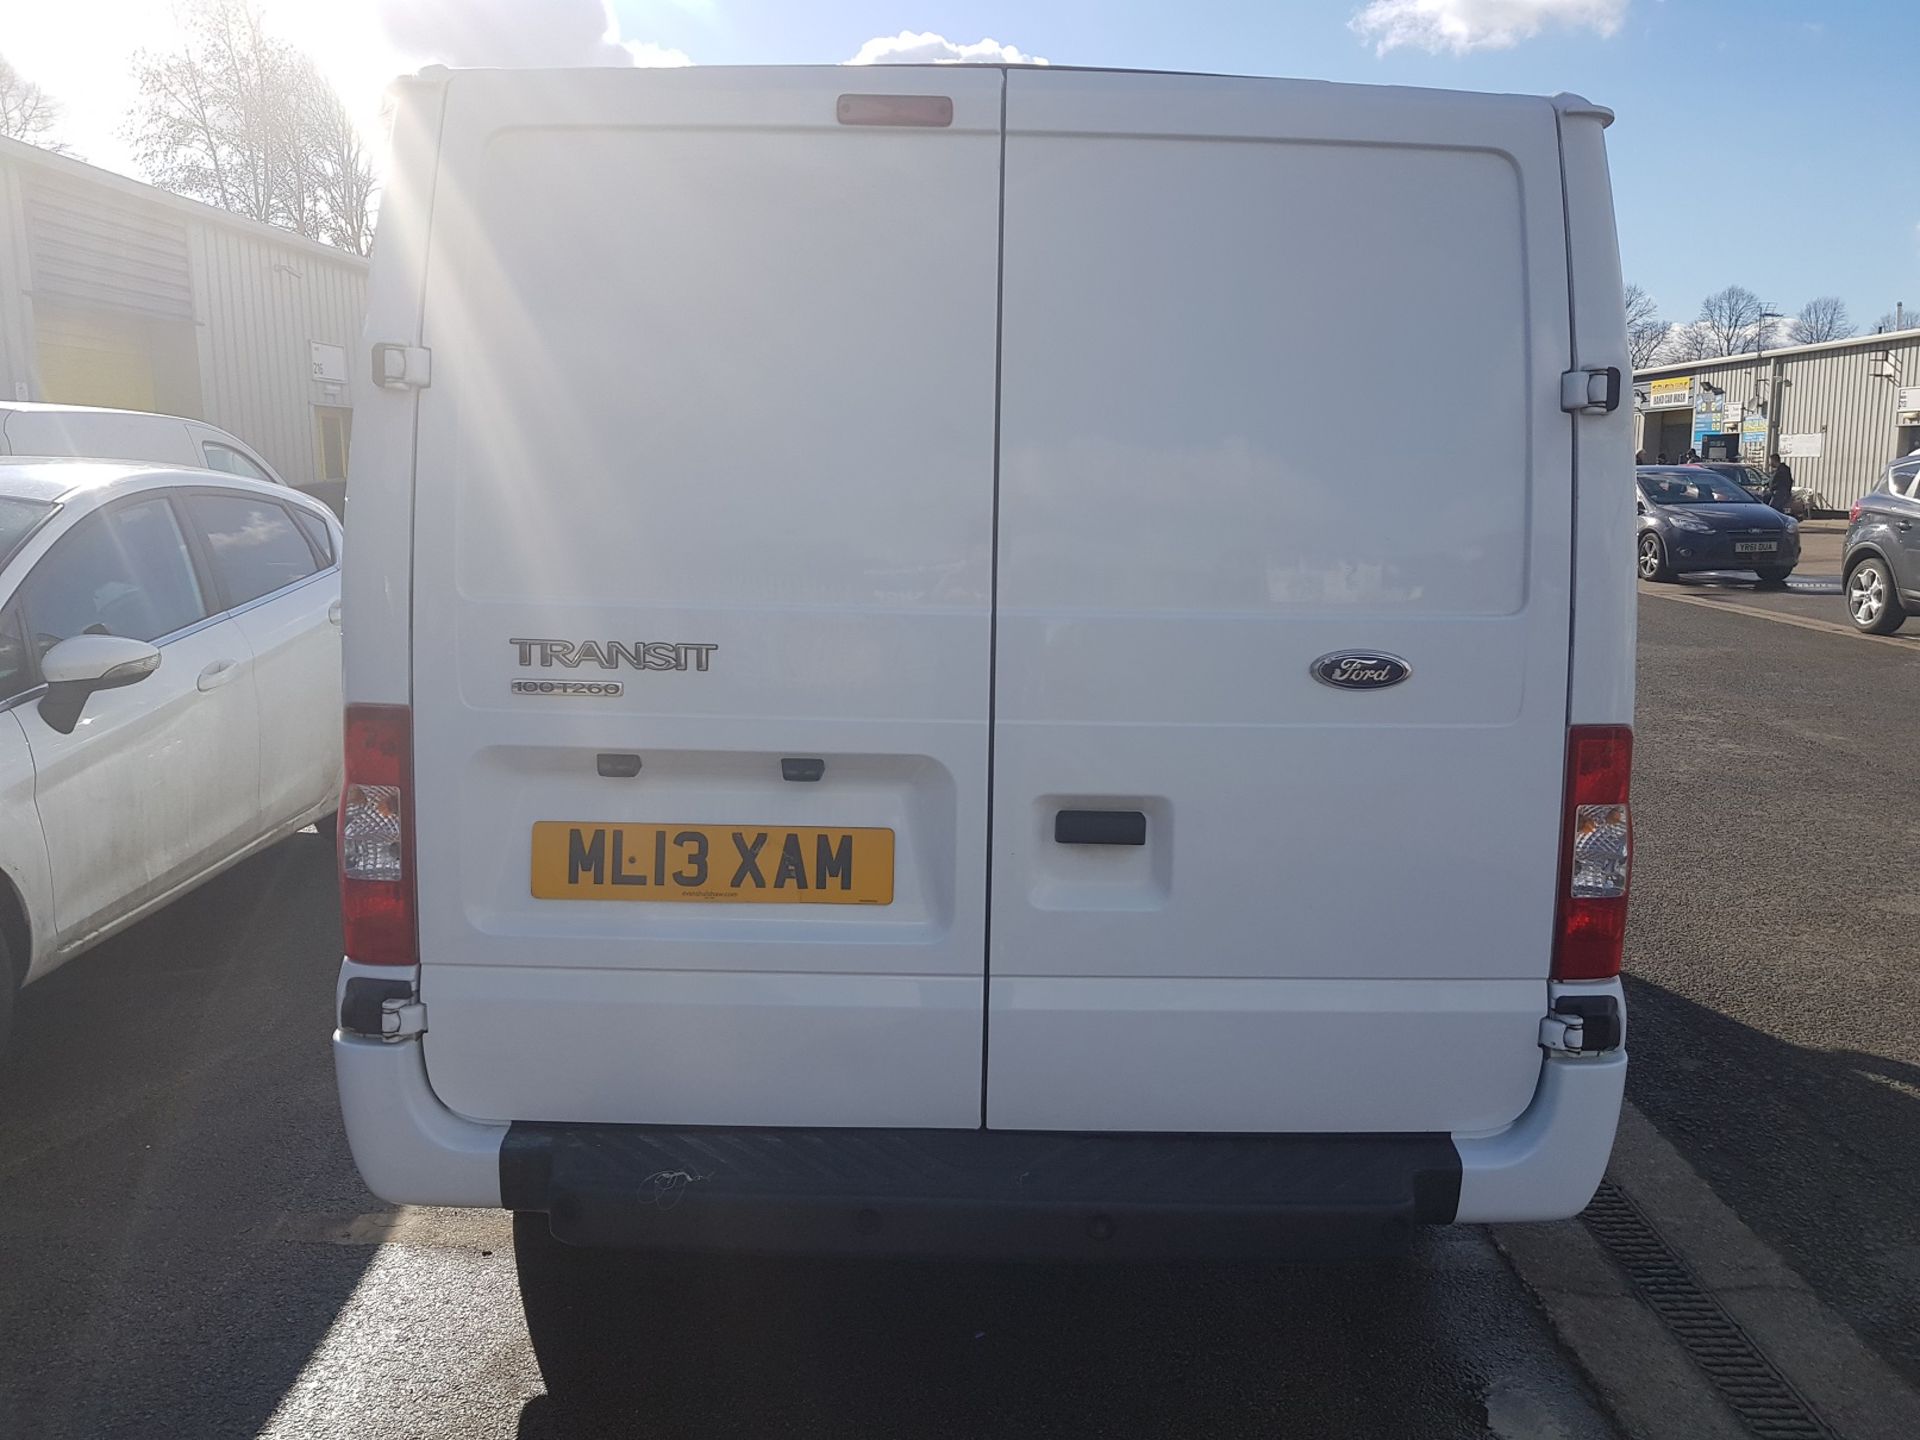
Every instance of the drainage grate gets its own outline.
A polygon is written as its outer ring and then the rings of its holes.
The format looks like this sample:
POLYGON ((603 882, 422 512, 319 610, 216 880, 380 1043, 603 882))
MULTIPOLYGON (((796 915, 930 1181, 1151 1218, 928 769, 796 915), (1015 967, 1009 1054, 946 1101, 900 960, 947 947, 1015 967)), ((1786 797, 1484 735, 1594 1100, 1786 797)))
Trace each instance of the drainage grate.
POLYGON ((1829 1430, 1712 1296, 1707 1294, 1630 1198, 1610 1182, 1603 1182, 1583 1217, 1588 1228, 1632 1282, 1641 1297, 1661 1319, 1753 1435, 1764 1440, 1834 1440, 1829 1430))

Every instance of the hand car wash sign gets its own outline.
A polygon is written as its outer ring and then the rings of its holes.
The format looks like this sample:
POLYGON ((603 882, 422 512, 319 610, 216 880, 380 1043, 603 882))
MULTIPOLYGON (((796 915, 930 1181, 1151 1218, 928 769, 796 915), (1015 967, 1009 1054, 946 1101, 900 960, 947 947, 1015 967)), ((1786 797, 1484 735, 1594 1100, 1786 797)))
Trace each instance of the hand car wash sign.
POLYGON ((1690 408, 1693 403, 1693 377, 1688 376, 1653 380, 1649 387, 1647 409, 1690 408))

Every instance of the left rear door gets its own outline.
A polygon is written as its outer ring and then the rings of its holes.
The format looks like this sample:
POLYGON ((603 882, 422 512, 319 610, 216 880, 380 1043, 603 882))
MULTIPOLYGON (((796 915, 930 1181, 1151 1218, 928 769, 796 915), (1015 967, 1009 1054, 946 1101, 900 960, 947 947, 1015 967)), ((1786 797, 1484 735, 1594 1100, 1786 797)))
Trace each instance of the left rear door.
POLYGON ((185 514, 204 549, 220 605, 230 612, 253 657, 253 686, 259 709, 259 796, 255 827, 262 833, 316 808, 338 792, 341 750, 339 582, 330 529, 314 515, 297 524, 295 507, 256 492, 197 490, 185 496, 185 514))
POLYGON ((1001 71, 954 69, 458 72, 448 84, 424 302, 432 384, 419 392, 412 592, 414 769, 425 1064, 439 1098, 473 1118, 712 1125, 976 1126, 980 1121, 1001 71), (891 870, 848 848, 860 893, 844 891, 835 836, 891 834, 891 870), (760 889, 735 848, 759 844, 760 889))

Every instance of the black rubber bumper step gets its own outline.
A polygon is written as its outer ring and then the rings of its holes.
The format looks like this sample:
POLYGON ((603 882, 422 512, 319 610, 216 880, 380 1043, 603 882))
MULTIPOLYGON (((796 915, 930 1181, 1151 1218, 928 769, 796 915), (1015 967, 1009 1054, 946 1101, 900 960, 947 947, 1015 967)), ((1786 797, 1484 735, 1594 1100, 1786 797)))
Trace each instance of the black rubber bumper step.
POLYGON ((1231 1136, 1043 1134, 1001 1131, 672 1128, 515 1123, 500 1156, 503 1203, 513 1210, 547 1212, 554 1236, 570 1244, 673 1250, 808 1254, 943 1255, 1004 1258, 1135 1257, 1301 1258, 1350 1239, 1356 1249, 1421 1223, 1450 1223, 1457 1209, 1461 1163, 1449 1136, 1428 1134, 1231 1136))

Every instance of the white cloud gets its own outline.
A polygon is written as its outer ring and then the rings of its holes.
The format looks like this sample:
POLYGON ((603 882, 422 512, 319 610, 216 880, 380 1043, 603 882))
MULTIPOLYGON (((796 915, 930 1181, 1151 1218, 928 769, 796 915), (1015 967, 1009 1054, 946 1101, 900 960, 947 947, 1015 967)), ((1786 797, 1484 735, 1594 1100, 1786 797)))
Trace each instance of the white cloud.
POLYGON ((664 47, 652 42, 634 41, 623 41, 622 44, 632 57, 631 62, 634 66, 645 68, 674 68, 690 66, 695 63, 687 53, 676 48, 664 47))
POLYGON ((1352 30, 1375 45, 1377 55, 1404 46, 1463 54, 1476 50, 1510 48, 1550 27, 1586 29, 1608 38, 1621 28, 1630 0, 1372 0, 1348 22, 1352 30))
POLYGON ((988 38, 968 44, 958 43, 932 32, 912 32, 904 30, 897 35, 876 37, 865 42, 856 54, 844 63, 856 65, 922 63, 970 63, 1047 65, 1049 61, 988 38))
POLYGON ((457 66, 558 67, 592 65, 625 66, 682 66, 694 63, 684 52, 641 41, 622 40, 617 19, 606 0, 373 0, 384 31, 395 48, 406 55, 457 66))

